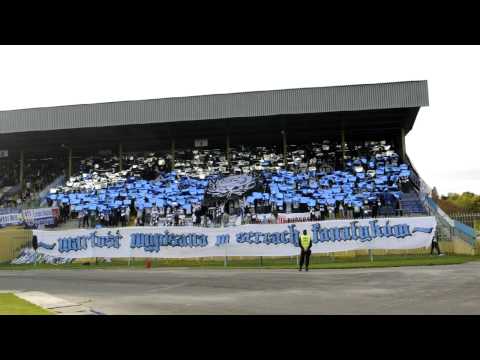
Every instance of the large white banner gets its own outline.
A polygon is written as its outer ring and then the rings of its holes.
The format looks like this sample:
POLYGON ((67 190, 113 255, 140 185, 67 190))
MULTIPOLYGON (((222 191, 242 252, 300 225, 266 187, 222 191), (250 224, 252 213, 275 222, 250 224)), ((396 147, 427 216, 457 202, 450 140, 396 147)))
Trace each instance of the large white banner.
POLYGON ((410 249, 429 247, 435 233, 436 221, 434 217, 341 220, 279 224, 243 225, 224 228, 180 227, 135 227, 92 229, 84 229, 61 231, 36 230, 32 231, 37 237, 39 245, 39 252, 56 257, 75 258, 105 257, 109 258, 128 257, 186 258, 220 256, 291 256, 299 253, 298 238, 305 229, 311 235, 313 244, 311 249, 313 253, 324 253, 363 249, 410 249))

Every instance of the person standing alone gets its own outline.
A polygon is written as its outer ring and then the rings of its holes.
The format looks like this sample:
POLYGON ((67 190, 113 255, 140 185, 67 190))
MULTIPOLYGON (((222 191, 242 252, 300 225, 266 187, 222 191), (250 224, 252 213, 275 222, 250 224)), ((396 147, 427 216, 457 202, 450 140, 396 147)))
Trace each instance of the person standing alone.
POLYGON ((301 251, 300 256, 299 271, 302 271, 302 268, 305 263, 305 271, 308 271, 310 255, 311 255, 311 250, 312 243, 310 235, 307 234, 307 230, 303 230, 303 234, 300 237, 300 245, 301 251))
POLYGON ((431 254, 432 256, 434 252, 434 248, 437 252, 437 255, 443 255, 440 250, 438 242, 437 234, 435 234, 432 240, 431 247, 431 254))

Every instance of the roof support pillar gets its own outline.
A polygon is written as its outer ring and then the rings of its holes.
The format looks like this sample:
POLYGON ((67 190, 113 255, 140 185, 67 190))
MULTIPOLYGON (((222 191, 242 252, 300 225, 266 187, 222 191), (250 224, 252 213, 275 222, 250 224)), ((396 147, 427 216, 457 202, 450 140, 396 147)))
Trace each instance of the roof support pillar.
POLYGON ((121 172, 123 169, 123 147, 121 143, 120 143, 118 148, 119 158, 119 168, 121 172))
POLYGON ((72 175, 72 148, 69 148, 68 151, 68 173, 69 179, 72 175))
POLYGON ((24 184, 24 152, 22 149, 20 152, 20 160, 19 177, 19 183, 22 190, 23 190, 24 184))
POLYGON ((345 137, 345 130, 342 122, 341 137, 341 145, 342 155, 342 159, 341 163, 344 168, 345 166, 345 154, 346 150, 345 137))
POLYGON ((231 134, 227 133, 226 138, 226 156, 228 164, 228 168, 232 167, 231 166, 231 161, 230 144, 230 135, 231 134))
POLYGON ((405 163, 406 159, 406 152, 405 133, 405 129, 402 127, 400 130, 400 154, 401 158, 405 163))
POLYGON ((286 131, 284 128, 281 132, 282 136, 283 150, 283 158, 285 166, 285 170, 287 167, 287 136, 286 131))
POLYGON ((230 123, 231 122, 227 121, 226 126, 226 158, 228 165, 229 170, 231 167, 231 160, 230 141, 230 123))
POLYGON ((62 144, 61 147, 62 148, 67 150, 68 152, 67 158, 68 164, 67 170, 66 172, 68 177, 68 181, 72 174, 72 149, 71 147, 64 144, 62 144))
POLYGON ((175 139, 172 135, 171 140, 171 159, 172 157, 171 171, 173 171, 175 166, 175 144, 175 139))
POLYGON ((175 128, 172 126, 168 126, 167 130, 170 138, 170 158, 171 156, 170 163, 170 171, 173 171, 175 167, 175 154, 176 150, 175 137, 175 128))

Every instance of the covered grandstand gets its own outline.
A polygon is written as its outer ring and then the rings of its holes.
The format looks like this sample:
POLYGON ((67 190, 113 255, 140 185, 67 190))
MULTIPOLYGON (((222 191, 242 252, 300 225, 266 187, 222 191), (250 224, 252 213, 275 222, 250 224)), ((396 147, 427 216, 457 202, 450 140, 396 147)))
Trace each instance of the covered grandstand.
MULTIPOLYGON (((244 216, 242 205, 251 214, 303 213, 310 212, 317 219, 333 218, 358 216, 356 208, 360 208, 363 216, 403 216, 429 214, 441 215, 430 202, 429 191, 410 162, 406 152, 405 137, 412 129, 420 108, 428 105, 428 89, 426 80, 402 82, 265 91, 26 109, 0 112, 0 150, 8 150, 8 156, 0 160, 2 168, 7 169, 0 192, 8 197, 42 179, 35 190, 40 201, 68 206, 68 216, 83 216, 90 211, 110 214, 110 220, 102 223, 107 226, 118 226, 120 221, 112 222, 111 210, 128 208, 137 213, 143 209, 181 207, 183 217, 195 214, 196 205, 200 212, 191 222, 200 224, 199 216, 233 198, 235 204, 227 214, 244 216), (243 176, 244 190, 227 191, 228 197, 220 202, 217 188, 212 185, 230 175, 243 176), (255 178, 255 184, 249 184, 248 176, 255 178), (173 186, 174 181, 185 187, 173 186)), ((452 235, 457 227, 444 220, 442 233, 452 235)), ((236 186, 239 182, 235 179, 226 183, 236 186)), ((162 213, 165 218, 174 212, 162 213)))
POLYGON ((174 156, 176 151, 195 147, 195 139, 206 139, 208 148, 224 148, 227 153, 230 145, 277 145, 285 150, 287 145, 316 141, 320 139, 353 140, 386 140, 398 149, 401 157, 405 156, 405 136, 411 130, 420 107, 428 105, 427 81, 412 81, 392 83, 281 90, 120 102, 16 110, 0 112, 0 141, 3 149, 8 150, 8 159, 18 166, 18 181, 23 182, 23 169, 29 160, 43 157, 60 159, 68 165, 68 156, 72 156, 72 172, 77 169, 79 160, 105 150, 115 153, 142 151, 170 151, 174 156))

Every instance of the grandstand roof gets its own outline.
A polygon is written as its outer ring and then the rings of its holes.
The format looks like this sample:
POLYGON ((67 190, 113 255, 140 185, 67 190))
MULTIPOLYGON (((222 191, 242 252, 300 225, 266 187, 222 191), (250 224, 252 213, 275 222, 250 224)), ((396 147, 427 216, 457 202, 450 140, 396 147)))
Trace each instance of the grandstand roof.
POLYGON ((4 111, 0 111, 0 134, 40 131, 65 130, 144 124, 169 123, 189 121, 255 117, 265 117, 279 115, 312 114, 373 110, 415 108, 428 105, 428 95, 427 80, 386 83, 307 88, 249 92, 130 101, 62 106, 4 111))

